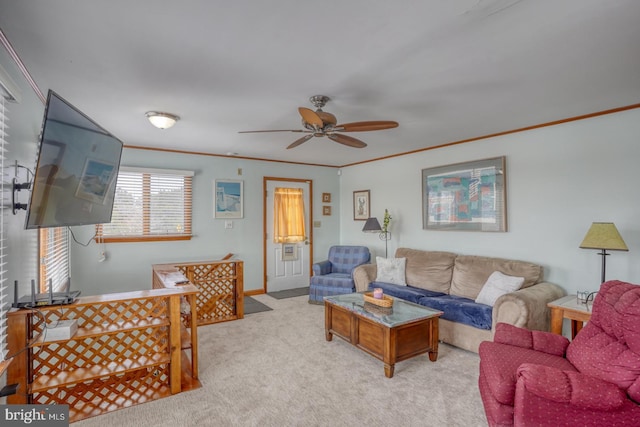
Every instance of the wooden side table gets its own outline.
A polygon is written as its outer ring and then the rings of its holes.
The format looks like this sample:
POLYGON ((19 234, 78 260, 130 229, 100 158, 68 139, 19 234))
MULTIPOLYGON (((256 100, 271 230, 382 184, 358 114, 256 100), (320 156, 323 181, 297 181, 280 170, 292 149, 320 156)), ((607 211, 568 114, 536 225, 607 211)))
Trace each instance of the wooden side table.
POLYGON ((577 298, 576 295, 570 295, 551 302, 547 304, 551 311, 551 333, 562 334, 563 319, 570 319, 571 323, 571 339, 575 338, 576 334, 582 329, 584 322, 589 321, 591 316, 592 301, 587 305, 577 302, 577 298))

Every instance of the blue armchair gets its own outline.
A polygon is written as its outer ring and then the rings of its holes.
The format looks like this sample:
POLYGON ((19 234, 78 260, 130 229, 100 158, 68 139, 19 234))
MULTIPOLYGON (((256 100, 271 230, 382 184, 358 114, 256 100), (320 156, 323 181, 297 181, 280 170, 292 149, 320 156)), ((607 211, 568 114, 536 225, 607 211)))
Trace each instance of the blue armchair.
POLYGON ((332 246, 329 250, 328 259, 318 263, 313 264, 313 275, 310 280, 309 297, 309 303, 323 304, 323 298, 330 295, 347 294, 355 292, 355 284, 353 280, 353 270, 358 266, 370 262, 370 253, 368 248, 363 246, 340 246, 332 246))

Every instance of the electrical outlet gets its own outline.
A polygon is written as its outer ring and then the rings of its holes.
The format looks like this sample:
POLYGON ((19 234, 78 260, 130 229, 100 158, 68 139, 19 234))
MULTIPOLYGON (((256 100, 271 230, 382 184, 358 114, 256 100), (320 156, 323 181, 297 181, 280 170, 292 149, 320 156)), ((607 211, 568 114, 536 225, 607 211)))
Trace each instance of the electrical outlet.
POLYGON ((225 229, 232 229, 233 227, 233 221, 227 220, 225 222, 225 229))

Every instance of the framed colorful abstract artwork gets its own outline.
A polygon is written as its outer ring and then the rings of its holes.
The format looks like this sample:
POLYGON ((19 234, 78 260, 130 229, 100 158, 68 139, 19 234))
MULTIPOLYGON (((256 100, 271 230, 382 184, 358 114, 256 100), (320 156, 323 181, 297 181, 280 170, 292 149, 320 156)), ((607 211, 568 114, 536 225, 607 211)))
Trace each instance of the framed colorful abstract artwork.
POLYGON ((423 228, 437 230, 478 231, 484 231, 503 232, 507 231, 506 198, 506 181, 505 156, 430 168, 422 170, 423 208, 423 228))

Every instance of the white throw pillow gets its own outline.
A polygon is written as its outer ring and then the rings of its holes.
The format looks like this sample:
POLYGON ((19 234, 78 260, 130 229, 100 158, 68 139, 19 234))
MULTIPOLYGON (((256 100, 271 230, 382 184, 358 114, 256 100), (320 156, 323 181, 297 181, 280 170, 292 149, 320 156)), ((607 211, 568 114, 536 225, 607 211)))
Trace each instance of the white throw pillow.
POLYGON ((489 277, 477 297, 475 301, 477 303, 493 306, 498 298, 503 295, 518 290, 524 282, 524 277, 518 277, 506 275, 498 271, 494 271, 489 277))
POLYGON ((378 256, 376 257, 377 273, 376 281, 379 282, 390 283, 403 286, 406 286, 405 277, 406 258, 383 258, 378 256))

